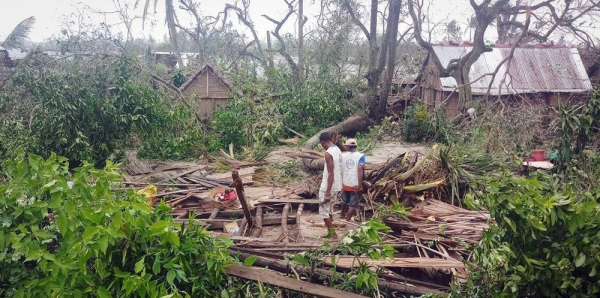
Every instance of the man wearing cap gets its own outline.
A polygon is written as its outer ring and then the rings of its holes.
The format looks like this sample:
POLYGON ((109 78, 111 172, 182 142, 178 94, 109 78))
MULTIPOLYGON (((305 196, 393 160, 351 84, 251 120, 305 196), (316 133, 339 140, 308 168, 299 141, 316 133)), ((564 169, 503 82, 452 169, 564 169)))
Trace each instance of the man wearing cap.
POLYGON ((348 139, 345 144, 348 150, 342 154, 342 216, 345 220, 350 221, 358 208, 360 201, 364 174, 365 156, 357 150, 357 143, 356 139, 348 139), (347 212, 344 216, 345 207, 349 207, 347 212))

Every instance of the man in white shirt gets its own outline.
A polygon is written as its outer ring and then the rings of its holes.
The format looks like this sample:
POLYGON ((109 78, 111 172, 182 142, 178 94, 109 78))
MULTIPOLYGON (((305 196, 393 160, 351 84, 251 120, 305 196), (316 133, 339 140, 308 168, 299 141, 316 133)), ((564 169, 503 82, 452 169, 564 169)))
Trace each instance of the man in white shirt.
POLYGON ((348 139, 345 144, 348 150, 342 154, 342 175, 343 179, 342 192, 342 217, 349 221, 351 220, 353 215, 355 214, 360 202, 363 180, 364 174, 365 156, 357 150, 357 143, 356 139, 348 139), (347 212, 344 216, 345 207, 349 207, 347 212))
POLYGON ((319 192, 319 198, 320 202, 319 209, 319 215, 323 216, 324 222, 328 232, 323 238, 336 238, 338 237, 333 228, 333 207, 335 199, 342 188, 342 170, 341 166, 342 162, 342 155, 341 151, 333 142, 332 135, 328 132, 324 132, 319 137, 320 143, 326 151, 325 156, 325 161, 322 181, 319 192))

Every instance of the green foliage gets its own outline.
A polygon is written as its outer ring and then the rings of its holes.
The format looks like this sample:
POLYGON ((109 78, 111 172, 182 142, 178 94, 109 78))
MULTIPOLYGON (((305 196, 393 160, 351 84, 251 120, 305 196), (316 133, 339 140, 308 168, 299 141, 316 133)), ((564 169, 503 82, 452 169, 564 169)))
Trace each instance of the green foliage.
POLYGON ((1 234, 0 241, 0 295, 6 297, 141 297, 211 297, 223 288, 223 276, 226 266, 232 262, 227 249, 230 244, 228 240, 215 238, 199 226, 191 224, 184 229, 173 221, 169 207, 162 203, 154 210, 146 204, 145 198, 132 191, 122 192, 111 191, 111 187, 122 182, 116 166, 108 161, 105 169, 97 170, 90 164, 85 164, 70 174, 67 159, 53 155, 47 160, 31 154, 28 159, 22 158, 4 164, 4 184, 0 185, 1 234))
MULTIPOLYGON (((47 157, 53 152, 66 157, 75 164, 85 160, 91 161, 100 166, 109 158, 114 158, 130 140, 131 135, 134 131, 149 130, 162 122, 169 107, 162 94, 153 89, 146 76, 140 73, 133 58, 122 56, 115 58, 91 58, 76 56, 69 59, 55 61, 49 60, 41 53, 34 53, 31 57, 21 62, 17 71, 11 80, 6 93, 0 97, 0 115, 4 125, 17 125, 24 135, 18 137, 28 139, 30 144, 22 145, 21 149, 47 157)), ((0 140, 0 146, 6 149, 16 147, 6 140, 0 140)), ((13 127, 4 127, 1 132, 13 127)))
POLYGON ((414 104, 407 108, 405 112, 405 117, 403 121, 403 132, 404 140, 408 142, 423 142, 432 140, 435 136, 435 131, 432 122, 432 118, 427 109, 427 106, 423 104, 414 104))
POLYGON ((187 79, 184 73, 179 69, 172 78, 172 82, 175 87, 180 87, 185 83, 187 79))
POLYGON ((289 128, 307 135, 311 135, 323 128, 332 126, 342 121, 351 115, 361 110, 358 100, 353 96, 356 92, 355 88, 340 83, 327 73, 323 73, 314 78, 310 78, 300 84, 295 82, 284 74, 278 74, 278 83, 276 83, 280 96, 279 101, 276 103, 283 118, 282 121, 285 126, 289 128))
POLYGON ((600 198, 600 188, 590 192, 581 192, 567 184, 563 184, 559 177, 543 173, 536 173, 530 177, 516 177, 508 172, 500 176, 489 180, 486 190, 477 193, 476 197, 488 207, 492 220, 489 230, 485 232, 479 246, 473 253, 473 260, 476 266, 472 270, 466 293, 460 294, 472 297, 496 297, 498 292, 507 297, 543 296, 548 297, 597 297, 600 292, 600 280, 597 272, 600 268, 600 260, 597 256, 597 252, 600 247, 600 220, 598 199, 600 198))
POLYGON ((567 107, 562 104, 559 106, 560 116, 560 142, 557 160, 557 170, 564 170, 573 158, 582 153, 588 143, 597 132, 600 125, 600 89, 598 89, 587 104, 586 106, 579 105, 575 105, 571 107, 567 107), (582 109, 583 113, 577 113, 582 109))
MULTIPOLYGON (((332 246, 326 242, 321 248, 317 250, 295 255, 290 259, 292 264, 305 266, 314 269, 323 264, 323 258, 332 256, 332 252, 336 252, 345 255, 366 256, 372 259, 379 259, 392 258, 396 250, 385 243, 381 237, 380 233, 390 232, 391 229, 378 220, 370 220, 350 232, 343 238, 339 244, 332 246)), ((357 269, 347 273, 341 273, 336 270, 335 262, 333 262, 333 276, 324 282, 335 288, 370 296, 381 294, 378 290, 378 275, 382 272, 378 271, 374 272, 365 264, 361 264, 357 269)))
POLYGON ((221 145, 220 140, 204 132, 202 128, 193 115, 193 112, 186 107, 178 104, 168 111, 164 120, 152 130, 139 131, 138 136, 140 139, 140 148, 138 154, 139 157, 165 160, 169 159, 171 160, 192 159, 200 157, 204 153, 216 151, 221 145))
POLYGON ((284 135, 284 127, 281 121, 281 117, 274 102, 266 101, 256 104, 247 100, 238 99, 231 102, 230 106, 218 109, 213 116, 212 131, 216 138, 218 138, 223 145, 233 144, 237 148, 245 146, 264 146, 276 144, 279 138, 284 135))

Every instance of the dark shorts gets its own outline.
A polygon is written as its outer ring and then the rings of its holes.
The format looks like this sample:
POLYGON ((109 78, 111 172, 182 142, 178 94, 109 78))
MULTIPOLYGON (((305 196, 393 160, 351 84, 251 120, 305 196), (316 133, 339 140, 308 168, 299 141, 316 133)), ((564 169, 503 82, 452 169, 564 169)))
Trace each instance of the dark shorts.
POLYGON ((342 202, 346 204, 350 208, 358 208, 359 204, 360 196, 361 198, 360 193, 346 191, 342 191, 342 202))

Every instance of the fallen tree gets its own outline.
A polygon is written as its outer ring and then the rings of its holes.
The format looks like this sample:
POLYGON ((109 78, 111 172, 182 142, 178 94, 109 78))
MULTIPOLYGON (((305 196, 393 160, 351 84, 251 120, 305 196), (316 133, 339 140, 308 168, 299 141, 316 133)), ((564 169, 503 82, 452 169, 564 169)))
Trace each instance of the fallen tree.
MULTIPOLYGON (((314 149, 319 143, 319 136, 324 132, 332 132, 334 135, 334 141, 341 149, 343 146, 338 138, 339 135, 343 135, 352 136, 359 132, 366 131, 375 122, 365 115, 354 115, 335 125, 324 129, 314 135, 304 144, 303 148, 308 149, 314 149)), ((324 166, 324 161, 321 157, 316 159, 310 158, 303 158, 302 162, 305 167, 311 171, 322 171, 324 166)))

